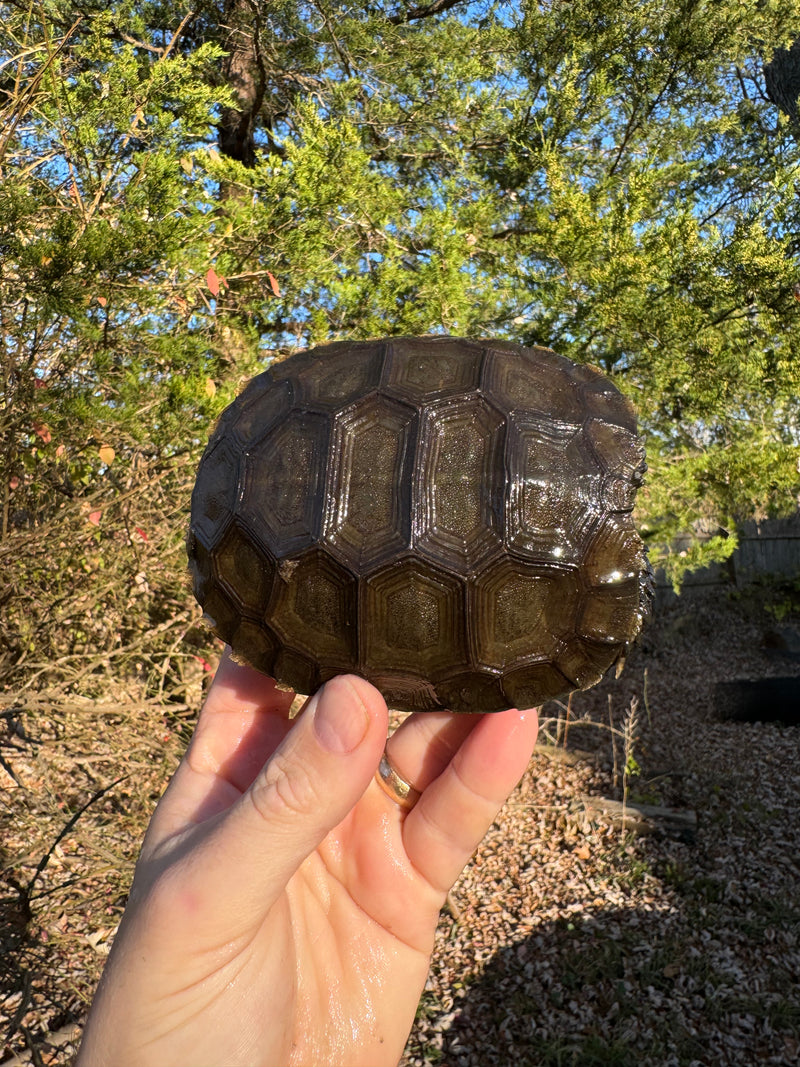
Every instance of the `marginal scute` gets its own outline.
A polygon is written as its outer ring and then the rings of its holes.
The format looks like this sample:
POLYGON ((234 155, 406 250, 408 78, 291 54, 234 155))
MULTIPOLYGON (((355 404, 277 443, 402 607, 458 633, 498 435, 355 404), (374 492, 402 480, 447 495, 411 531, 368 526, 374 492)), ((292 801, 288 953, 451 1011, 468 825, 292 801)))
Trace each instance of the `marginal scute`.
POLYGON ((248 388, 246 396, 241 396, 241 404, 235 418, 231 422, 231 432, 242 447, 246 449, 253 446, 269 432, 276 424, 285 419, 291 408, 293 396, 290 383, 286 381, 275 382, 271 373, 267 371, 253 380, 248 388))
POLYGON ((192 504, 193 512, 192 533, 210 550, 215 546, 231 519, 234 511, 239 473, 240 459, 233 444, 227 436, 213 441, 203 460, 203 484, 195 487, 192 504))
MULTIPOLYGON (((599 642, 584 638, 567 641, 555 659, 555 664, 565 677, 570 680, 570 689, 586 689, 600 680, 607 670, 610 650, 608 642, 599 642)), ((621 644, 616 647, 619 653, 612 651, 612 656, 616 660, 617 654, 623 652, 625 646, 621 644)))
POLYGON ((454 676, 443 678, 436 687, 445 708, 457 707, 466 712, 483 712, 504 710, 509 706, 504 694, 501 678, 497 673, 470 670, 454 676))
POLYGON ((527 708, 539 705, 542 701, 542 693, 562 695, 575 688, 574 683, 556 667, 548 663, 537 663, 512 671, 503 677, 503 687, 507 707, 527 708))
POLYGON ((233 523, 215 548, 213 559, 214 572, 221 586, 242 614, 257 617, 268 597, 273 583, 275 567, 253 543, 243 529, 233 523))
POLYGON ((636 435, 637 427, 636 415, 631 401, 618 391, 609 380, 593 368, 581 368, 586 371, 592 370, 592 378, 583 386, 581 393, 588 410, 594 417, 606 422, 619 425, 636 435))
POLYGON ((433 684, 422 678, 413 676, 406 671, 382 672, 378 671, 370 675, 370 680, 380 691, 386 700, 389 707, 410 711, 446 710, 433 684))
MULTIPOLYGON (((220 634, 234 634, 241 618, 240 612, 230 598, 218 584, 213 584, 205 594, 202 603, 204 618, 209 626, 216 632, 220 634)), ((194 589, 197 593, 197 585, 194 589)))
POLYGON ((597 682, 637 635, 652 598, 651 572, 631 514, 646 466, 632 405, 602 373, 541 348, 440 336, 337 343, 297 354, 256 377, 222 415, 198 469, 187 548, 195 593, 214 631, 232 646, 234 658, 273 676, 281 687, 310 693, 336 673, 355 672, 377 685, 391 706, 404 710, 496 711, 510 706, 529 707, 597 682))
POLYGON ((312 658, 292 649, 284 647, 278 651, 272 668, 270 672, 279 684, 279 689, 288 687, 297 692, 310 694, 316 691, 322 683, 321 669, 318 663, 312 658))
POLYGON ((597 642, 603 642, 609 645, 618 645, 630 643, 636 635, 641 621, 638 616, 639 603, 638 584, 630 580, 620 588, 597 588, 590 591, 586 598, 582 615, 578 627, 578 635, 597 642))
POLYGON ((584 556, 582 573, 590 586, 618 587, 633 582, 638 590, 638 577, 646 565, 641 542, 629 516, 608 516, 595 535, 584 556))
POLYGON ((608 473, 603 480, 602 491, 602 503, 604 508, 613 512, 632 512, 635 502, 636 492, 640 483, 640 479, 634 480, 629 480, 624 477, 608 473))
POLYGON ((593 448, 599 463, 612 473, 630 480, 635 484, 637 480, 641 480, 645 457, 643 444, 636 434, 625 428, 593 417, 586 423, 585 430, 587 438, 593 448))
POLYGON ((267 674, 271 674, 280 648, 279 643, 271 632, 257 621, 246 618, 242 618, 232 635, 231 643, 234 648, 247 650, 246 655, 233 655, 240 662, 250 665, 267 674))

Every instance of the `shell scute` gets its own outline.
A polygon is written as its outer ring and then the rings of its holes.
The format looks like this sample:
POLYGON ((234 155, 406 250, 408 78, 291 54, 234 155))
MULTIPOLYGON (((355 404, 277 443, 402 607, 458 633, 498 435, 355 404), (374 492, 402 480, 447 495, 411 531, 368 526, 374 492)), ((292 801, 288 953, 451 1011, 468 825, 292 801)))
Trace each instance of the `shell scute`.
POLYGON ((332 552, 359 573, 391 559, 407 547, 410 541, 412 473, 417 433, 417 415, 413 408, 377 394, 369 394, 364 400, 345 409, 335 422, 328 470, 322 536, 332 552))
POLYGON ((499 552, 502 544, 502 527, 499 512, 505 480, 504 453, 505 426, 501 415, 475 395, 429 406, 423 418, 417 455, 414 492, 416 503, 413 509, 415 545, 421 554, 464 575, 471 573, 488 555, 499 552))
POLYGON ((443 337, 438 338, 400 339, 390 342, 387 349, 389 355, 385 383, 387 392, 415 404, 426 404, 448 397, 477 391, 481 378, 481 370, 484 358, 484 347, 476 342, 466 342, 443 337))
POLYGON ((507 484, 508 499, 507 540, 515 551, 531 559, 577 564, 600 519, 599 501, 603 472, 585 441, 580 426, 572 423, 549 422, 541 417, 510 418, 507 467, 509 474, 507 484))
POLYGON ((372 625, 361 628, 363 659, 378 674, 397 670, 400 661, 408 673, 429 680, 456 666, 468 667, 464 604, 466 591, 457 577, 409 555, 366 578, 362 591, 362 616, 373 621, 372 625))
POLYGON ((357 661, 357 634, 355 626, 357 589, 356 577, 323 550, 314 548, 289 563, 279 565, 265 619, 283 645, 301 652, 327 666, 347 670, 357 661))
POLYGON ((295 409, 256 445, 243 454, 244 461, 243 484, 238 512, 242 523, 265 544, 275 558, 280 559, 315 544, 321 524, 324 478, 330 429, 328 417, 295 409))

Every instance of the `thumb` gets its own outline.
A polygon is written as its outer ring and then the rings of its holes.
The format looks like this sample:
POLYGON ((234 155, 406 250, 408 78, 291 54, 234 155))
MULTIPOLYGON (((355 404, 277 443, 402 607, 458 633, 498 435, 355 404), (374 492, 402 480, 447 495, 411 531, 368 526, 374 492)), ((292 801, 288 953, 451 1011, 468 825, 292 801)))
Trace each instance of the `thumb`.
POLYGON ((245 923, 261 919, 302 863, 352 809, 371 781, 387 739, 388 715, 385 702, 376 688, 357 676, 339 676, 326 683, 309 701, 294 725, 239 801, 224 815, 207 842, 229 915, 235 914, 232 903, 245 923))

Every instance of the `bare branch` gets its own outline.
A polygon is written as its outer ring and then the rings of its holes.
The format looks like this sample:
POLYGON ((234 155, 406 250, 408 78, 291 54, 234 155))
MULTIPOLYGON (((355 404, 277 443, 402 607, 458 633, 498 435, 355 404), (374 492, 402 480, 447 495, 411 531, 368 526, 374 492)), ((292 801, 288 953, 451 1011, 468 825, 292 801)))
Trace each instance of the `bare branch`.
POLYGON ((420 5, 401 14, 394 15, 389 17, 388 21, 393 24, 399 25, 407 23, 417 19, 431 17, 456 6, 462 2, 462 0, 432 0, 431 3, 420 5))
POLYGON ((195 12, 190 10, 183 19, 173 35, 169 43, 164 50, 160 60, 164 61, 167 57, 179 39, 186 25, 194 18, 195 12))
POLYGON ((137 48, 140 48, 160 56, 163 54, 164 50, 162 47, 155 46, 137 39, 123 31, 117 29, 116 32, 121 40, 137 48))
POLYGON ((28 105, 35 95, 45 74, 71 38, 82 20, 82 17, 78 17, 53 52, 49 52, 48 57, 25 91, 15 103, 15 107, 0 145, 0 164, 12 136, 28 105))

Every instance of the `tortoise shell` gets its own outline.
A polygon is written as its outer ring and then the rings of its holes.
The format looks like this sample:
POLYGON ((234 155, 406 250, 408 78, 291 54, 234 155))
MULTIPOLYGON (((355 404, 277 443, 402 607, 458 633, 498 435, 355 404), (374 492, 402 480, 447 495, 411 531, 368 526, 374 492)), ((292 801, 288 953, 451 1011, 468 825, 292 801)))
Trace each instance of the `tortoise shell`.
POLYGON ((403 710, 493 711, 534 705, 597 682, 636 636, 650 603, 650 569, 630 512, 646 465, 632 405, 603 374, 541 348, 437 336, 331 344, 289 357, 253 379, 222 415, 198 467, 187 547, 196 596, 216 634, 231 645, 235 657, 272 676, 283 686, 308 694, 339 672, 359 673, 381 690, 390 706, 403 710))

